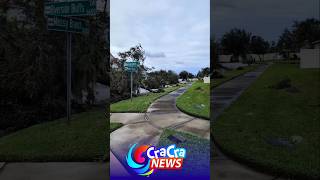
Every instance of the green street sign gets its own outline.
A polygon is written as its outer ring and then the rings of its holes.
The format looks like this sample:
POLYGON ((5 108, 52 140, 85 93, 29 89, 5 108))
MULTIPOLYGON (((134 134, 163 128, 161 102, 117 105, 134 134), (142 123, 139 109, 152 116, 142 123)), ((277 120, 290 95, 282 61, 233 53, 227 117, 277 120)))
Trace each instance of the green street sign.
POLYGON ((124 65, 125 70, 129 72, 136 72, 138 69, 139 62, 137 61, 131 61, 129 62, 125 62, 124 65))
POLYGON ((87 21, 78 19, 70 18, 66 17, 56 16, 49 15, 48 17, 47 15, 47 24, 48 30, 59 31, 69 32, 80 33, 87 33, 89 32, 88 23, 87 21))
POLYGON ((137 68, 139 64, 139 62, 137 61, 131 61, 129 62, 125 62, 124 65, 126 67, 133 68, 137 68))
POLYGON ((137 72, 138 69, 136 68, 125 68, 125 71, 130 72, 137 72))
POLYGON ((75 1, 55 2, 51 2, 45 3, 45 7, 44 12, 46 16, 52 15, 59 16, 91 16, 96 14, 96 0, 80 0, 79 1, 75 1))

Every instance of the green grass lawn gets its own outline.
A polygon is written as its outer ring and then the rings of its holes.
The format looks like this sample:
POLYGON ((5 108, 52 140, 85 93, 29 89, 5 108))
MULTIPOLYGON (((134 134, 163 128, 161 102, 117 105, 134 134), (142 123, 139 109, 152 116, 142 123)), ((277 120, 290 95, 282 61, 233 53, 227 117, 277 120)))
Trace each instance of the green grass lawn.
POLYGON ((123 126, 123 124, 119 123, 110 123, 109 133, 110 131, 110 133, 119 128, 123 126))
POLYGON ((274 64, 266 70, 259 79, 244 92, 239 99, 232 104, 216 121, 213 128, 213 136, 224 151, 239 159, 268 171, 293 177, 298 177, 304 179, 313 178, 315 179, 320 178, 320 119, 320 73, 319 69, 299 69, 298 65, 288 64, 274 64), (296 144, 291 148, 281 145, 281 146, 270 143, 270 139, 279 139, 292 141, 292 136, 299 136, 302 141, 296 144), (287 78, 291 79, 291 84, 297 89, 293 92, 289 92, 288 89, 275 89, 270 87, 282 80, 287 78))
POLYGON ((177 107, 184 112, 185 112, 191 115, 201 117, 207 119, 211 118, 210 117, 210 84, 206 84, 200 81, 197 81, 183 94, 177 99, 177 107))
POLYGON ((223 75, 225 76, 222 78, 213 79, 210 83, 211 83, 211 87, 213 88, 218 86, 223 83, 236 77, 247 72, 254 70, 257 66, 256 65, 252 65, 250 66, 246 66, 242 68, 244 69, 238 70, 237 69, 231 70, 226 70, 223 75))
POLYGON ((150 93, 146 95, 135 97, 132 100, 132 101, 129 99, 117 102, 118 103, 111 104, 110 108, 111 112, 115 113, 126 112, 137 112, 139 113, 146 112, 151 103, 160 97, 181 87, 182 86, 173 86, 175 87, 164 88, 165 92, 159 93, 150 93))
MULTIPOLYGON (((109 123, 103 110, 92 110, 94 111, 85 112, 73 115, 69 125, 67 125, 65 118, 49 122, 35 125, 0 138, 0 161, 10 162, 15 161, 99 161, 109 155, 108 143, 109 139, 108 129, 109 123)), ((119 124, 111 125, 112 130, 120 126, 119 124)))
MULTIPOLYGON (((191 173, 198 173, 198 175, 205 175, 209 173, 210 163, 210 140, 205 139, 197 137, 188 133, 185 133, 167 129, 165 130, 164 130, 159 140, 157 147, 162 147, 167 146, 173 144, 180 148, 185 148, 186 150, 186 158, 184 162, 182 170, 184 175, 191 173), (177 143, 170 140, 167 138, 171 135, 177 135, 186 139, 186 141, 181 143, 177 143)), ((177 172, 173 172, 173 176, 175 173, 177 172)))

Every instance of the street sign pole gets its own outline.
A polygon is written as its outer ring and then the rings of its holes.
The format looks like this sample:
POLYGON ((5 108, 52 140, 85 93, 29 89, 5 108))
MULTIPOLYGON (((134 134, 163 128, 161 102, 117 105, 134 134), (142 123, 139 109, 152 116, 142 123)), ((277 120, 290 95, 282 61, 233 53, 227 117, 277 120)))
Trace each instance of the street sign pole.
POLYGON ((67 48, 67 74, 66 72, 67 78, 66 76, 67 80, 67 122, 69 123, 71 119, 71 52, 72 34, 71 32, 67 32, 66 34, 67 36, 66 42, 67 48))
POLYGON ((130 72, 130 97, 130 98, 132 102, 132 98, 133 84, 133 72, 137 71, 139 62, 135 61, 131 61, 129 62, 125 62, 124 66, 125 70, 125 71, 130 72))
POLYGON ((47 24, 48 30, 59 31, 66 32, 66 65, 66 69, 67 103, 67 123, 70 123, 72 110, 71 107, 71 98, 72 94, 71 87, 71 70, 72 61, 71 63, 72 51, 72 33, 89 33, 88 21, 82 19, 74 18, 76 16, 80 17, 83 16, 94 16, 96 13, 96 0, 82 0, 72 1, 66 0, 61 2, 49 2, 45 3, 44 13, 47 18, 47 24))
POLYGON ((132 100, 132 95, 133 83, 132 74, 133 72, 131 70, 131 102, 132 100))

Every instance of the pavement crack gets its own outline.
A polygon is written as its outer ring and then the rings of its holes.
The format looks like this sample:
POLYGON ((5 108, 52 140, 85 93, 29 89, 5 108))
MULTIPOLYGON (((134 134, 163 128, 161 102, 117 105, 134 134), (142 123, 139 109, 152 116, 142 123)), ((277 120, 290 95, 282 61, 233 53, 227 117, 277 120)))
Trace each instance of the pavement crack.
POLYGON ((164 129, 158 126, 153 123, 152 122, 149 117, 147 113, 145 113, 144 117, 145 121, 147 121, 150 125, 159 130, 160 130, 164 129))

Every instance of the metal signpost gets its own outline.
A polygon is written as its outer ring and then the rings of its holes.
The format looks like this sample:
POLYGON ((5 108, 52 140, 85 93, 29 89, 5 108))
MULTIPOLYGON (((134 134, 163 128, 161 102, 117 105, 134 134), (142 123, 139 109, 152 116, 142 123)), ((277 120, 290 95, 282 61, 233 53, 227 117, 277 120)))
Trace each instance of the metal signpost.
POLYGON ((131 89, 130 87, 130 92, 131 102, 132 100, 132 96, 133 84, 133 80, 132 76, 134 71, 135 73, 138 69, 139 62, 137 61, 127 61, 129 62, 125 62, 124 66, 126 71, 130 72, 130 81, 131 81, 130 85, 131 89))
POLYGON ((66 79, 67 85, 67 121, 69 124, 71 117, 71 98, 72 94, 71 87, 71 61, 72 57, 71 53, 72 47, 72 33, 89 33, 89 26, 87 21, 82 19, 74 18, 72 17, 79 16, 92 16, 96 14, 96 0, 80 0, 78 1, 52 2, 45 3, 45 9, 44 13, 47 18, 47 24, 48 30, 66 32, 66 49, 67 71, 66 75, 67 81, 66 79))

